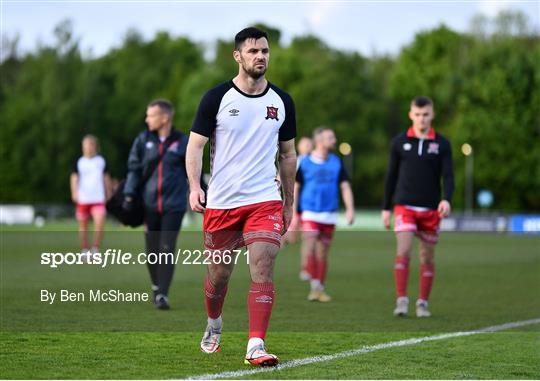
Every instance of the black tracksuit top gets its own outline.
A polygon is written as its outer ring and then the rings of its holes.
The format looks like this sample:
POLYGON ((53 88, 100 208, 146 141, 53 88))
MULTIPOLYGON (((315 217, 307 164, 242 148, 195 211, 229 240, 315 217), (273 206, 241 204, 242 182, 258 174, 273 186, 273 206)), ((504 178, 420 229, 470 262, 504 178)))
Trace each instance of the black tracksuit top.
POLYGON ((426 138, 421 139, 417 138, 412 127, 407 132, 397 135, 392 141, 388 168, 385 180, 385 185, 383 209, 390 211, 392 200, 397 204, 436 209, 441 199, 441 178, 444 185, 444 193, 442 198, 450 202, 454 191, 454 181, 451 146, 448 140, 431 128, 426 138))

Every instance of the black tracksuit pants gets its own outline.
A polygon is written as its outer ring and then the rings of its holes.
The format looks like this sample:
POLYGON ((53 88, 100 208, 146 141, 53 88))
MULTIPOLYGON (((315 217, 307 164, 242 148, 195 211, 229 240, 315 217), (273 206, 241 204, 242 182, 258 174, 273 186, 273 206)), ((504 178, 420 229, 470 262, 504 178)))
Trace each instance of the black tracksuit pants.
POLYGON ((161 294, 168 295, 169 288, 172 281, 175 267, 174 260, 171 256, 159 256, 159 253, 172 253, 173 258, 176 256, 175 249, 177 236, 185 213, 181 211, 165 212, 145 211, 145 231, 146 251, 147 255, 154 252, 158 257, 152 256, 147 258, 154 260, 158 259, 159 263, 147 264, 151 279, 153 285, 158 287, 154 294, 161 294))

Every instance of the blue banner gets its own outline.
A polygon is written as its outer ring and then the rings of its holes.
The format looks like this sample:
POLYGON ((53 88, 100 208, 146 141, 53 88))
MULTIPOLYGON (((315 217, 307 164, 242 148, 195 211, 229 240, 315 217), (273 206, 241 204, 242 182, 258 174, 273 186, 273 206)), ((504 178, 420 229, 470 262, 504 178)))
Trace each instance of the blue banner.
POLYGON ((514 215, 510 217, 509 231, 512 232, 517 233, 536 234, 540 234, 540 215, 514 215))

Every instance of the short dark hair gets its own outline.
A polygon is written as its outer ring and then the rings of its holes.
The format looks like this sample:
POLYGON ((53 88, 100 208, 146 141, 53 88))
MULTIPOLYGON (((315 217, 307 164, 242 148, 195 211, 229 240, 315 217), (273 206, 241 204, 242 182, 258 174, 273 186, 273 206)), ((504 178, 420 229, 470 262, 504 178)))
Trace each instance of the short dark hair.
POLYGON ((253 39, 257 40, 261 38, 265 38, 268 40, 267 32, 264 31, 255 27, 247 27, 236 34, 235 39, 235 50, 240 51, 243 43, 248 39, 253 39))
POLYGON ((165 99, 158 99, 151 101, 148 105, 148 107, 158 106, 162 112, 166 113, 169 117, 172 120, 175 111, 173 106, 171 102, 165 99))
POLYGON ((432 99, 426 96, 416 96, 411 102, 411 106, 415 106, 421 108, 429 105, 433 106, 433 102, 432 99))
POLYGON ((313 131, 313 138, 315 141, 318 137, 319 136, 326 131, 332 131, 332 129, 326 126, 322 126, 315 128, 313 131))

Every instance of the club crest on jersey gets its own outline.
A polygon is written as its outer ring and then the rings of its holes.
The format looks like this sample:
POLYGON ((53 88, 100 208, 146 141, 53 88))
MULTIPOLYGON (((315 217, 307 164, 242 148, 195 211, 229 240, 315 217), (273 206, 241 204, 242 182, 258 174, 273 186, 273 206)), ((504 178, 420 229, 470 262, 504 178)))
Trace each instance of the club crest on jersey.
POLYGON ((170 145, 168 149, 168 151, 177 151, 178 149, 179 144, 178 141, 176 141, 170 145))
POLYGON ((439 154, 439 144, 434 142, 429 144, 427 152, 428 154, 432 153, 433 154, 439 154))
POLYGON ((410 143, 407 143, 403 144, 403 148, 406 152, 407 151, 411 150, 412 146, 410 143))
POLYGON ((278 116, 278 108, 276 107, 271 106, 267 106, 267 117, 266 115, 265 119, 274 119, 277 121, 279 121, 278 116))

